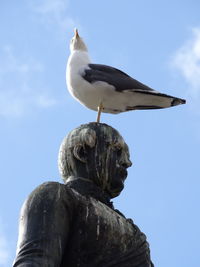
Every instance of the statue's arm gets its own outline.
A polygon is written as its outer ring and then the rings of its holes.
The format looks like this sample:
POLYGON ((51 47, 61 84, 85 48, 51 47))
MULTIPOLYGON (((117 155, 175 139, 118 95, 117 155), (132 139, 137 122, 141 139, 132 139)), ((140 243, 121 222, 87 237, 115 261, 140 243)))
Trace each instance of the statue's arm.
POLYGON ((16 259, 15 260, 13 267, 60 267, 67 243, 72 214, 73 204, 66 190, 64 185, 52 182, 50 183, 46 183, 35 189, 25 202, 22 208, 19 226, 19 235, 16 259))

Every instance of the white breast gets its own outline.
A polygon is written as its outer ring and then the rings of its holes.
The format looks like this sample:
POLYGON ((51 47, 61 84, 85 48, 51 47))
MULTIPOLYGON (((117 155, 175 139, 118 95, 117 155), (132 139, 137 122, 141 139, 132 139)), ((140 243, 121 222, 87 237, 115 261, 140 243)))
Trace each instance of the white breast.
POLYGON ((68 89, 71 95, 76 99, 83 104, 83 99, 87 92, 86 92, 89 85, 80 75, 81 71, 85 69, 90 62, 90 60, 87 52, 82 51, 78 51, 74 50, 71 54, 68 60, 66 74, 66 80, 68 89))
POLYGON ((107 83, 102 81, 98 81, 92 84, 88 82, 83 78, 81 74, 83 74, 85 69, 87 69, 90 62, 90 60, 87 52, 83 51, 73 51, 69 58, 67 66, 66 78, 67 84, 68 89, 71 95, 83 105, 93 110, 97 111, 98 107, 101 103, 104 107, 103 112, 114 113, 118 113, 125 110, 125 104, 124 106, 125 98, 123 101, 123 94, 116 92, 114 87, 107 83))
POLYGON ((66 80, 68 89, 71 95, 82 104, 93 110, 97 110, 98 105, 99 106, 100 102, 104 102, 105 95, 109 93, 110 89, 113 93, 113 87, 103 82, 97 82, 93 84, 90 83, 83 79, 81 75, 88 66, 90 62, 90 60, 87 52, 81 51, 73 51, 68 60, 66 75, 66 80))

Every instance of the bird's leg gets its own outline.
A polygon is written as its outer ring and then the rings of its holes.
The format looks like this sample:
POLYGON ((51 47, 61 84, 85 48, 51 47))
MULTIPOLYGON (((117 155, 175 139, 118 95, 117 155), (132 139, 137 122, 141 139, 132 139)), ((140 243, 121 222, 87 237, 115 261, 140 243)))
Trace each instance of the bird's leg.
POLYGON ((101 111, 102 113, 103 107, 102 103, 101 101, 98 107, 97 121, 98 124, 100 121, 101 111))

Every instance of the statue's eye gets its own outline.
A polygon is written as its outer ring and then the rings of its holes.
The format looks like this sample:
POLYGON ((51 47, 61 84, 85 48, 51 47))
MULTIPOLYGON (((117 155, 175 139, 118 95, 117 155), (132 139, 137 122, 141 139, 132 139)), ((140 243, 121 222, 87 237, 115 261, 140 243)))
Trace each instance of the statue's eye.
POLYGON ((115 148, 118 156, 120 156, 122 152, 122 146, 119 144, 115 144, 115 148))
POLYGON ((108 141, 107 146, 109 147, 116 152, 118 156, 120 156, 122 152, 123 147, 122 144, 118 143, 119 142, 113 143, 109 143, 108 141))
POLYGON ((121 156, 122 152, 122 148, 117 150, 117 155, 120 156, 121 156))
POLYGON ((111 146, 110 142, 105 142, 106 147, 109 148, 111 146))

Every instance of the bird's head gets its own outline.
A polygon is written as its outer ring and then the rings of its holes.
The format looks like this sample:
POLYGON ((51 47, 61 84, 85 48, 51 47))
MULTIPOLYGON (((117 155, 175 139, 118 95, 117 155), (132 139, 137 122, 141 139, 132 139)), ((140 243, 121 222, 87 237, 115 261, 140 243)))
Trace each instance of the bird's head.
POLYGON ((70 42, 70 51, 72 52, 76 50, 85 51, 87 51, 87 48, 82 38, 79 36, 78 31, 75 27, 74 31, 74 35, 70 42))

